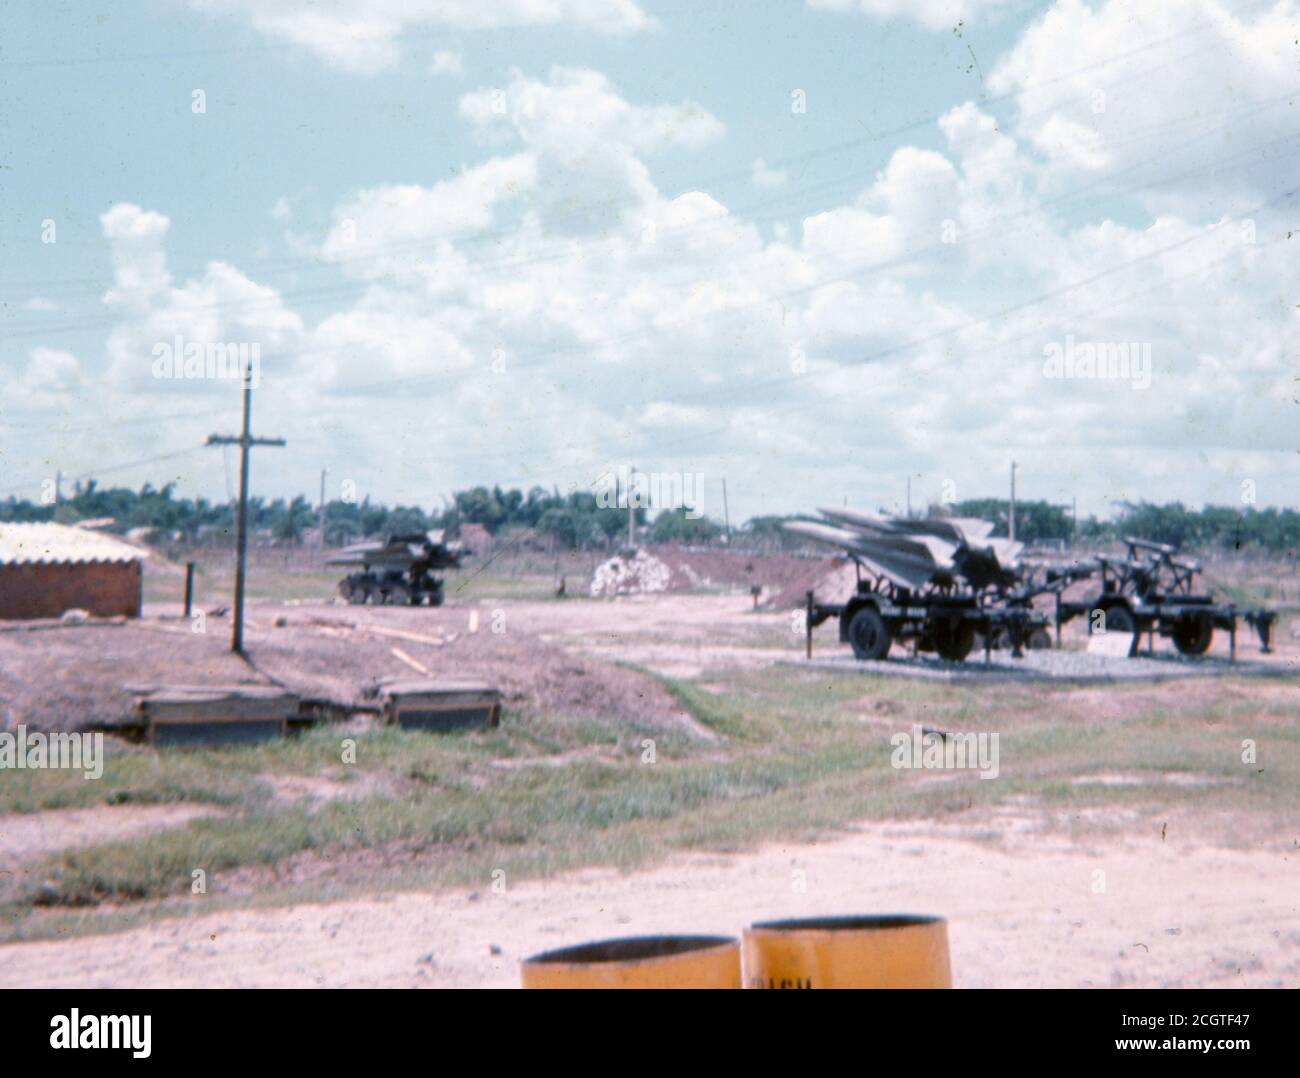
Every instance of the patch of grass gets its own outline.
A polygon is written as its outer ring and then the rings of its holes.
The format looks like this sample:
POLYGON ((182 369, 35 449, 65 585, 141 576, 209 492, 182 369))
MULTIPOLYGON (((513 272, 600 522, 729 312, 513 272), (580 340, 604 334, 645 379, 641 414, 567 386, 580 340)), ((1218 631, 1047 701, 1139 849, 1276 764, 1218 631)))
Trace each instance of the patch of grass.
MULTIPOLYGON (((773 838, 805 839, 866 819, 945 819, 999 805, 1084 827, 1085 809, 1138 808, 1238 814, 1260 835, 1296 817, 1300 795, 1300 706, 1274 694, 1264 708, 1245 680, 1076 691, 1002 685, 964 690, 936 683, 772 669, 711 673, 702 683, 663 681, 674 700, 717 736, 711 741, 560 715, 507 714, 499 729, 433 736, 384 727, 360 735, 326 727, 289 741, 220 752, 123 755, 112 760, 104 789, 124 799, 208 800, 242 806, 242 813, 196 821, 156 836, 71 850, 39 867, 42 887, 19 896, 4 910, 10 933, 31 935, 34 902, 74 907, 113 901, 183 902, 194 869, 203 867, 218 898, 233 871, 268 894, 315 897, 352 889, 449 885, 489 886, 494 868, 516 879, 600 863, 631 869, 676 850, 732 850, 773 838), (987 731, 999 734, 999 777, 991 780, 893 768, 890 738, 916 723, 951 731, 987 731), (281 805, 269 797, 266 775, 316 775, 340 782, 378 780, 375 792, 355 800, 281 805), (305 860, 325 879, 312 889, 294 879, 279 884, 280 866, 305 860), (343 737, 356 741, 356 765, 340 760, 343 737), (1109 773, 1128 777, 1119 785, 1075 780, 1109 773), (655 763, 645 763, 640 742, 655 738, 655 763), (1257 761, 1243 761, 1243 740, 1256 740, 1257 761)), ((62 798, 58 779, 43 803, 62 798)))
POLYGON ((121 751, 107 742, 103 774, 99 779, 86 779, 81 771, 53 769, 6 769, 0 782, 0 813, 24 813, 63 808, 84 808, 99 805, 150 804, 185 802, 232 806, 255 802, 267 792, 248 769, 240 767, 238 760, 212 753, 138 753, 121 751))

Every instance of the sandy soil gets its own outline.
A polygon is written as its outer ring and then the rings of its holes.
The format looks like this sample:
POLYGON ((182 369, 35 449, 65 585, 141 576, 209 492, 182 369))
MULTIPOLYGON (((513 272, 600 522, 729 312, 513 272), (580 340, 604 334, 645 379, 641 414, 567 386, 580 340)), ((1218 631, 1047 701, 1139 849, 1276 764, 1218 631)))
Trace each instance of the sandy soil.
POLYGON ((545 948, 611 936, 680 931, 735 933, 749 920, 778 916, 896 911, 943 913, 949 918, 955 983, 959 987, 1054 986, 1226 986, 1293 987, 1300 982, 1300 850, 1225 850, 1202 842, 1189 823, 1172 824, 1165 842, 1156 821, 1137 821, 1127 838, 1091 838, 1078 842, 1036 828, 1031 820, 992 819, 958 826, 874 825, 814 846, 771 845, 745 855, 679 857, 651 871, 627 875, 600 869, 471 893, 405 894, 370 900, 201 914, 115 935, 10 945, 0 966, 0 986, 514 986, 520 959, 545 948), (974 838, 984 825, 1005 836, 998 845, 974 838))
MULTIPOLYGON (((41 730, 112 726, 130 721, 134 699, 126 686, 156 684, 279 684, 310 699, 325 699, 343 708, 367 705, 367 688, 381 678, 400 676, 485 681, 500 688, 508 707, 528 707, 564 715, 636 720, 645 725, 703 733, 657 681, 640 673, 594 661, 579 647, 556 646, 530 627, 569 607, 589 615, 590 625, 578 634, 597 640, 627 624, 627 611, 586 602, 430 609, 381 607, 259 605, 252 607, 246 627, 247 664, 229 653, 226 620, 210 619, 206 633, 191 633, 185 623, 147 619, 122 625, 102 624, 0 633, 0 729, 22 723, 41 730)), ((688 597, 663 604, 666 626, 674 609, 692 604, 688 597)))
POLYGON ((58 809, 32 813, 0 815, 0 854, 5 862, 16 863, 35 859, 43 855, 80 846, 131 838, 183 825, 196 818, 221 814, 219 809, 203 805, 167 804, 161 805, 97 807, 81 809, 58 809))

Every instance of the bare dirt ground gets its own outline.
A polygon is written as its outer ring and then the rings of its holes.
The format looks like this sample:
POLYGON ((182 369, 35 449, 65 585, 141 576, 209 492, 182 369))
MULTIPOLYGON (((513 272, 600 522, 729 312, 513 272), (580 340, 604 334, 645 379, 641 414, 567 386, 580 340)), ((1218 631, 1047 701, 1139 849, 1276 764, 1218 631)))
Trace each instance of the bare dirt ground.
MULTIPOLYGON (((120 724, 129 719, 134 698, 126 687, 153 684, 279 684, 306 697, 325 699, 343 706, 367 704, 366 688, 383 677, 422 677, 412 660, 435 678, 486 680, 502 689, 508 707, 521 704, 574 715, 632 716, 652 726, 689 728, 693 724, 653 678, 586 658, 577 648, 560 648, 529 628, 552 619, 563 623, 566 609, 588 612, 588 627, 581 632, 598 644, 604 633, 617 640, 619 621, 628 617, 619 600, 610 611, 596 603, 526 603, 517 605, 504 603, 478 608, 429 608, 251 605, 244 638, 252 661, 246 663, 229 653, 228 623, 210 617, 205 633, 191 633, 189 623, 152 617, 125 624, 104 623, 0 633, 0 726, 24 724, 36 729, 61 729, 120 724)), ((598 660, 605 657, 598 645, 586 653, 598 660)), ((615 650, 607 655, 614 660, 627 658, 615 650)))
POLYGON ((176 804, 159 805, 99 807, 83 809, 57 809, 38 812, 0 815, 0 846, 6 861, 20 864, 46 854, 91 844, 128 838, 182 825, 198 818, 214 815, 221 811, 211 806, 176 804))
MULTIPOLYGON (((782 916, 889 911, 936 912, 949 916, 957 986, 1300 986, 1300 835, 1266 848, 1223 840, 1234 819, 1151 819, 1112 805, 1101 825, 1076 834, 1070 820, 1036 818, 1015 807, 965 812, 958 823, 866 824, 825 842, 765 846, 744 854, 678 856, 633 875, 603 869, 508 884, 504 892, 452 890, 280 907, 257 904, 207 913, 195 896, 193 914, 118 933, 6 945, 0 952, 0 986, 505 986, 517 984, 519 960, 542 949, 609 936, 667 932, 737 932, 748 921, 782 916)), ((803 652, 790 610, 754 607, 746 592, 724 594, 632 596, 603 601, 494 599, 436 610, 261 602, 250 606, 251 668, 227 653, 227 623, 212 618, 204 635, 175 620, 0 634, 1 721, 47 727, 119 722, 131 704, 123 685, 151 681, 283 683, 304 693, 360 702, 364 685, 383 676, 416 676, 409 659, 438 676, 481 678, 502 685, 508 705, 637 720, 700 733, 663 685, 628 665, 687 679, 725 668, 753 669, 803 652)), ((161 832, 215 811, 211 806, 106 806, 0 817, 0 847, 16 864, 80 845, 161 832)), ((1146 706, 1146 696, 1088 689, 1078 695, 1095 722, 1118 721, 1146 706)), ((1236 707, 1242 695, 1265 724, 1295 686, 1260 682, 1218 690, 1236 707)), ((279 801, 341 796, 327 779, 269 775, 279 801)), ((1271 662, 1296 664, 1300 641, 1284 631, 1271 662)), ((1116 770, 1078 779, 1118 787, 1131 779, 1116 770)), ((818 653, 842 652, 826 625, 817 635, 818 653)))
POLYGON ((9 945, 0 964, 0 986, 319 986, 472 987, 517 985, 519 960, 545 948, 610 936, 680 932, 736 933, 748 921, 772 917, 875 911, 941 912, 948 916, 956 987, 1295 986, 1300 983, 1300 850, 1226 850, 1204 842, 1189 821, 1170 822, 1165 840, 1157 820, 1136 820, 1127 837, 1074 840, 1040 831, 1035 821, 996 814, 959 825, 876 825, 812 845, 771 845, 741 856, 680 856, 652 870, 628 875, 597 869, 480 892, 407 893, 371 900, 202 914, 115 935, 9 945), (988 828, 1004 836, 998 843, 978 838, 988 828))

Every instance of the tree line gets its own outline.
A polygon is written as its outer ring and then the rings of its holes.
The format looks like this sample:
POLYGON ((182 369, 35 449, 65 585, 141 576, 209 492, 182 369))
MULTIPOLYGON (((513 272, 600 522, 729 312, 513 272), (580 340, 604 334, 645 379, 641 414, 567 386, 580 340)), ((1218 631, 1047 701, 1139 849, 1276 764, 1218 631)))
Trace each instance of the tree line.
MULTIPOLYGON (((628 509, 600 506, 594 493, 478 486, 455 493, 443 509, 383 505, 369 500, 333 500, 326 507, 326 542, 330 546, 390 534, 445 528, 454 534, 462 524, 481 525, 491 536, 531 533, 563 549, 613 548, 626 540, 628 509)), ((1254 549, 1274 552, 1293 551, 1300 545, 1300 512, 1293 510, 1215 507, 1190 508, 1180 503, 1122 503, 1111 518, 1072 520, 1069 508, 1045 501, 1016 502, 1016 538, 1027 542, 1076 541, 1099 545, 1132 535, 1189 549, 1254 549)), ((107 530, 121 534, 145 527, 160 537, 181 542, 225 541, 235 530, 231 504, 176 496, 174 486, 100 489, 92 479, 57 504, 48 505, 12 498, 0 503, 0 522, 43 521, 70 522, 111 517, 107 530)), ((320 522, 318 507, 301 495, 290 499, 249 498, 249 518, 252 529, 286 544, 297 543, 320 522)), ((718 521, 679 510, 661 510, 651 521, 645 508, 633 509, 638 537, 657 543, 709 544, 719 542, 724 529, 718 521)), ((732 542, 752 549, 797 549, 804 541, 781 530, 783 521, 810 518, 807 514, 755 516, 733 532, 732 542)), ((927 514, 977 517, 995 522, 994 536, 1008 535, 1009 501, 989 497, 929 509, 927 514)))

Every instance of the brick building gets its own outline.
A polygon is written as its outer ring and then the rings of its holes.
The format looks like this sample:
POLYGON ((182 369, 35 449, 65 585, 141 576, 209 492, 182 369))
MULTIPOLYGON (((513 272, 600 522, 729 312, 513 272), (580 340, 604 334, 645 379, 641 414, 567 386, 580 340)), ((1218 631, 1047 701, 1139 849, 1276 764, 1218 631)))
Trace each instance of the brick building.
POLYGON ((0 619, 28 619, 61 616, 66 610, 81 609, 93 615, 138 617, 141 612, 143 551, 112 536, 77 527, 45 523, 7 524, 0 524, 0 619))

